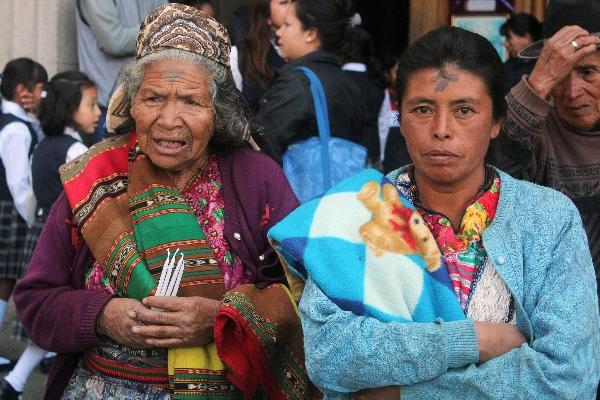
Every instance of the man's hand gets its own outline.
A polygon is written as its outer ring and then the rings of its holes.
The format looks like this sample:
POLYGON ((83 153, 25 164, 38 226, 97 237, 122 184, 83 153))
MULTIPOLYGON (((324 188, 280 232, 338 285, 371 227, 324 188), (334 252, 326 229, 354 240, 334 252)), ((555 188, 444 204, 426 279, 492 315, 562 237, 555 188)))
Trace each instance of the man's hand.
POLYGON ((596 51, 596 46, 600 41, 600 37, 592 36, 585 30, 577 26, 565 26, 549 39, 545 43, 540 55, 531 74, 528 79, 529 84, 540 97, 547 98, 554 87, 562 82, 571 72, 575 66, 583 57, 596 51), (572 44, 575 43, 577 47, 572 44))
POLYGON ((365 389, 353 394, 353 400, 400 400, 400 386, 387 386, 389 387, 375 388, 365 389))
POLYGON ((146 342, 146 338, 134 333, 131 329, 139 323, 129 316, 134 315, 142 311, 147 310, 139 301, 126 298, 114 298, 107 303, 97 321, 96 326, 97 333, 101 335, 107 336, 117 343, 134 348, 147 348, 152 347, 146 342))
POLYGON ((479 362, 483 363, 506 353, 514 349, 519 347, 526 342, 525 338, 517 328, 513 325, 502 323, 495 323, 481 322, 475 321, 474 325, 476 332, 479 345, 479 362))
POLYGON ((172 348, 179 347, 191 347, 202 346, 213 341, 213 332, 215 315, 221 303, 219 301, 201 297, 172 297, 152 296, 144 299, 142 303, 148 307, 154 307, 162 310, 152 310, 146 308, 137 312, 130 311, 129 316, 138 323, 132 328, 132 332, 145 338, 145 343, 152 347, 172 348))

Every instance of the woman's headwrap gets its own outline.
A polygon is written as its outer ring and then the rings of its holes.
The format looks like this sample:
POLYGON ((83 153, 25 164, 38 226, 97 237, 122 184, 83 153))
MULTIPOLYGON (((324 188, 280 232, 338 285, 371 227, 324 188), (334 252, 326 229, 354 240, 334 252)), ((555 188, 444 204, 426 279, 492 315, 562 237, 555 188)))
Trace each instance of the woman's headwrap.
MULTIPOLYGON (((136 60, 140 60, 154 53, 168 49, 177 49, 203 56, 230 69, 230 52, 231 46, 229 36, 225 27, 214 19, 195 8, 176 3, 171 3, 157 8, 149 15, 145 19, 141 25, 136 44, 136 60)), ((131 105, 127 99, 121 84, 112 95, 109 103, 106 120, 106 127, 109 132, 114 133, 116 129, 129 119, 131 105)))

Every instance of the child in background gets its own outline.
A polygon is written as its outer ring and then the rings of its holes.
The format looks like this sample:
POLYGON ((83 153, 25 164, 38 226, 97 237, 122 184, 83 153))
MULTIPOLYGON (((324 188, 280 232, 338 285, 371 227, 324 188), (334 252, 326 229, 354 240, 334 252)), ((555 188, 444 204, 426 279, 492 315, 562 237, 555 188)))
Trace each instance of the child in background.
MULTIPOLYGON (((25 273, 26 265, 22 258, 27 231, 27 226, 33 218, 33 209, 34 199, 30 178, 29 160, 35 146, 43 136, 36 120, 30 113, 36 113, 41 99, 41 95, 48 78, 46 71, 42 65, 28 58, 18 58, 8 62, 2 72, 0 91, 2 97, 0 119, 0 328, 4 321, 7 305, 17 279, 25 273)), ((0 370, 6 371, 12 367, 12 363, 4 357, 0 357, 0 370)))
POLYGON ((32 176, 33 188, 38 204, 36 223, 40 220, 43 222, 50 208, 63 189, 59 176, 58 169, 61 165, 70 161, 87 151, 87 147, 82 142, 82 135, 92 135, 98 124, 100 111, 97 101, 97 92, 95 84, 84 73, 77 71, 67 71, 55 75, 48 84, 47 94, 41 103, 39 117, 42 128, 46 136, 37 147, 32 158, 32 176))
MULTIPOLYGON (((37 210, 33 224, 27 235, 24 258, 28 262, 32 255, 35 244, 52 205, 63 189, 58 171, 61 165, 72 160, 87 151, 87 147, 82 143, 81 135, 92 135, 96 129, 101 112, 97 103, 97 93, 95 85, 85 74, 77 71, 69 71, 55 75, 47 85, 45 98, 41 101, 39 112, 41 126, 46 136, 36 148, 33 154, 31 168, 33 189, 37 202, 37 210)), ((30 341, 13 370, 8 374, 0 385, 0 400, 18 399, 32 370, 43 358, 47 352, 30 341)))

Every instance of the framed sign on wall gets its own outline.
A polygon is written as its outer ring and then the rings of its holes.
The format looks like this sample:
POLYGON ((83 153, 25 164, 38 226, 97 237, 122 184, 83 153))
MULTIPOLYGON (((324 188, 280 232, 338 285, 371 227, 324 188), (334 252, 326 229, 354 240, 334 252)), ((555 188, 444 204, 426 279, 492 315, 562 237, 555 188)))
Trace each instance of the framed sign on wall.
POLYGON ((458 27, 480 34, 489 40, 497 51, 503 61, 504 61, 508 58, 508 54, 503 44, 504 42, 504 38, 500 33, 500 28, 507 20, 510 17, 509 14, 499 13, 491 13, 487 14, 475 13, 473 14, 455 14, 451 16, 451 25, 458 27))

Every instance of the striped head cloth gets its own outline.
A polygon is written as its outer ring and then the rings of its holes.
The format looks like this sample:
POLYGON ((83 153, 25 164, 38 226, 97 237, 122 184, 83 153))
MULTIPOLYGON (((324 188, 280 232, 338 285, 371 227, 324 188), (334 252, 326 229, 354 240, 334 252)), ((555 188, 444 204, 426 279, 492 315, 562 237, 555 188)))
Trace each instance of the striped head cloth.
POLYGON ((157 8, 149 15, 145 19, 142 24, 137 38, 136 53, 136 61, 158 51, 170 48, 183 50, 203 56, 230 68, 230 40, 225 27, 215 20, 195 8, 176 3, 172 3, 157 8))

